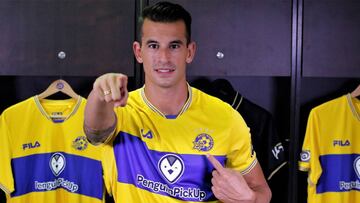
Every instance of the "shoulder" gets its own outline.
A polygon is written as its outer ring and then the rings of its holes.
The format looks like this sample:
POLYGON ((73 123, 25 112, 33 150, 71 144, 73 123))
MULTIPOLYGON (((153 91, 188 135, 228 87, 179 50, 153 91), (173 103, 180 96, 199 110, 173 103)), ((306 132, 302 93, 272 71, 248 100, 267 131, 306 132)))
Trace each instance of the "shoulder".
POLYGON ((140 88, 129 92, 128 99, 128 100, 127 104, 130 105, 134 105, 139 104, 142 99, 141 94, 141 88, 140 88))
POLYGON ((204 92, 193 87, 192 86, 193 102, 192 101, 193 108, 199 109, 205 113, 208 113, 209 115, 213 115, 217 117, 233 117, 235 113, 235 115, 240 115, 239 113, 232 108, 230 104, 227 103, 216 97, 210 95, 204 92))
POLYGON ((35 102, 35 98, 33 97, 31 97, 27 99, 12 105, 7 108, 3 111, 2 115, 15 114, 24 114, 22 113, 26 110, 24 109, 34 108, 36 107, 35 102))
POLYGON ((311 109, 311 114, 335 114, 340 111, 341 111, 348 106, 348 95, 345 95, 341 96, 323 103, 311 109))

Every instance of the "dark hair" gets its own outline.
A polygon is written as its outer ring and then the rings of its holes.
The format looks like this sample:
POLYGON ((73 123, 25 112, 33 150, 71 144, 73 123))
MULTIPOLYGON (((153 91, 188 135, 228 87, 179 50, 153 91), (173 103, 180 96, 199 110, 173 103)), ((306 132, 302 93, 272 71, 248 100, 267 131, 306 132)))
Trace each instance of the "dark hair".
MULTIPOLYGON (((142 12, 142 14, 140 20, 140 27, 142 30, 142 26, 145 19, 148 19, 154 22, 165 22, 163 23, 171 22, 175 22, 180 20, 184 21, 186 28, 186 34, 187 44, 189 44, 191 40, 191 23, 192 19, 190 13, 184 9, 181 5, 168 2, 159 2, 151 6, 146 7, 142 12)), ((142 35, 142 31, 141 29, 141 33, 142 35)))

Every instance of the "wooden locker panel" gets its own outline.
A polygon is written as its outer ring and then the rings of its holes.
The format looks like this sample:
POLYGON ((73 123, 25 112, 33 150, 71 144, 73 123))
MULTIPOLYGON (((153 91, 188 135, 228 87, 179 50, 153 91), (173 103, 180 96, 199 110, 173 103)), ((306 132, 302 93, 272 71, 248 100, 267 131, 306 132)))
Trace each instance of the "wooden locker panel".
POLYGON ((360 59, 359 55, 360 51, 360 1, 324 0, 304 0, 303 57, 303 76, 328 77, 360 77, 360 59))
POLYGON ((0 36, 0 75, 44 75, 67 76, 96 76, 108 72, 122 72, 130 76, 134 76, 134 58, 132 52, 132 43, 134 39, 135 25, 135 0, 124 0, 120 1, 114 0, 81 0, 73 1, 69 0, 57 1, 40 0, 34 1, 17 1, 5 0, 0 3, 0 28, 2 32, 0 36), (62 58, 58 56, 60 52, 63 52, 62 58))
MULTIPOLYGON (((193 63, 189 65, 188 70, 189 75, 226 76, 290 76, 291 42, 291 1, 285 0, 259 0, 255 1, 247 0, 172 0, 171 2, 179 3, 192 14, 193 21, 192 26, 192 37, 197 43, 197 51, 193 63), (223 58, 217 56, 218 53, 223 54, 223 58)), ((150 5, 156 2, 158 0, 149 0, 150 5)))
POLYGON ((132 46, 135 36, 135 0, 105 0, 79 0, 75 1, 59 1, 61 10, 59 12, 61 16, 59 21, 60 27, 64 29, 59 31, 61 44, 56 51, 62 51, 66 52, 66 58, 63 60, 59 60, 59 64, 64 71, 64 75, 99 75, 108 72, 121 72, 130 76, 134 76, 134 59, 132 50, 132 46))
POLYGON ((54 15, 55 11, 55 4, 49 1, 21 1, 3 0, 0 4, 0 75, 7 75, 50 74, 54 71, 50 69, 55 67, 56 62, 55 61, 56 57, 53 53, 55 49, 57 33, 55 31, 56 20, 54 15))

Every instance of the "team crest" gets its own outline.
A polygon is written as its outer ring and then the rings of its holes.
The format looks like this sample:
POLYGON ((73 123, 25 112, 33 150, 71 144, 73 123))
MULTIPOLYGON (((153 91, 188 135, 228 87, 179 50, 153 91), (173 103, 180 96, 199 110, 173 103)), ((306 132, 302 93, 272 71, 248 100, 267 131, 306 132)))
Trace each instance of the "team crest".
POLYGON ((359 179, 360 179, 360 156, 358 156, 355 160, 353 165, 354 167, 354 169, 359 179))
POLYGON ((210 151, 213 147, 214 143, 213 139, 210 135, 203 133, 197 136, 193 142, 194 146, 193 148, 199 151, 210 151))
POLYGON ((54 153, 51 157, 49 163, 50 168, 54 175, 57 176, 61 174, 61 173, 65 168, 66 164, 66 160, 64 156, 60 153, 54 153))
POLYGON ((166 180, 167 181, 171 184, 175 183, 178 179, 182 176, 185 169, 185 166, 182 159, 176 155, 172 154, 166 154, 168 155, 164 155, 159 161, 158 164, 158 168, 161 173, 166 180))
POLYGON ((77 150, 81 150, 81 151, 86 149, 88 145, 88 142, 85 136, 81 136, 77 137, 74 141, 73 140, 72 147, 77 150))

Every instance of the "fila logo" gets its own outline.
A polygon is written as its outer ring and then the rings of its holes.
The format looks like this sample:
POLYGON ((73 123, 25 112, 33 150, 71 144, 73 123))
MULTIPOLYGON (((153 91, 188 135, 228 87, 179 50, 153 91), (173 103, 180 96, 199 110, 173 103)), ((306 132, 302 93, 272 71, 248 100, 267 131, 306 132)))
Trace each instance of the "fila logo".
POLYGON ((26 143, 22 145, 23 150, 28 149, 30 149, 40 147, 40 143, 37 141, 34 143, 26 143))
POLYGON ((153 134, 152 133, 150 129, 147 133, 144 134, 144 129, 141 129, 141 133, 142 137, 152 139, 153 138, 153 134))
POLYGON ((344 140, 334 140, 333 143, 334 148, 336 145, 343 147, 346 146, 350 146, 350 141, 348 140, 342 141, 344 140))

